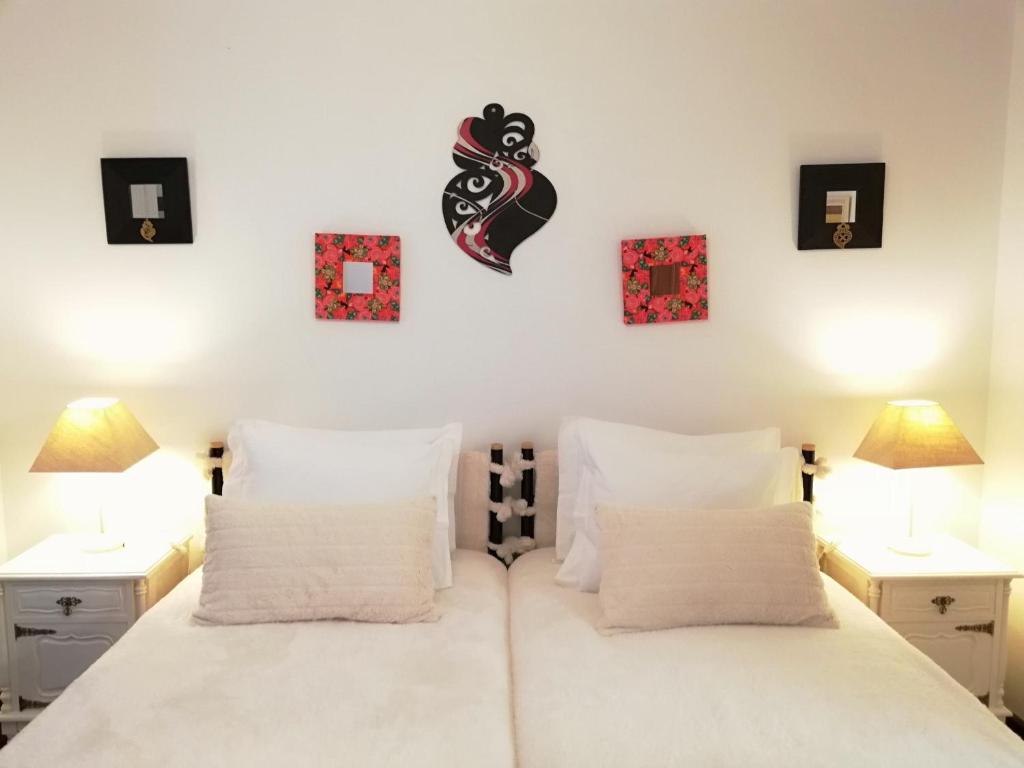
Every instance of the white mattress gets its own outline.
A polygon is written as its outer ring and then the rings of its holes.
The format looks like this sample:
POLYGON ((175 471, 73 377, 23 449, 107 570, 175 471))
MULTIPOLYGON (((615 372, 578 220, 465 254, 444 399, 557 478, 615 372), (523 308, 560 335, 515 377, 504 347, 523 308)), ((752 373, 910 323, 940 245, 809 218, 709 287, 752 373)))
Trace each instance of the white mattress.
POLYGON ((514 766, 507 632, 507 579, 504 567, 485 553, 457 550, 453 559, 455 587, 437 593, 443 619, 433 624, 375 625, 344 622, 314 622, 215 627, 198 625, 190 619, 202 582, 196 572, 149 612, 112 648, 0 752, 0 766, 146 767, 155 766, 453 766, 501 768, 514 766))
POLYGON ((832 580, 826 578, 828 595, 842 625, 839 630, 790 627, 725 626, 690 628, 606 636, 593 629, 600 614, 598 597, 555 585, 554 549, 544 549, 522 556, 510 571, 511 633, 517 754, 521 768, 712 766, 786 766, 885 766, 941 768, 1024 766, 1024 745, 977 700, 832 580))

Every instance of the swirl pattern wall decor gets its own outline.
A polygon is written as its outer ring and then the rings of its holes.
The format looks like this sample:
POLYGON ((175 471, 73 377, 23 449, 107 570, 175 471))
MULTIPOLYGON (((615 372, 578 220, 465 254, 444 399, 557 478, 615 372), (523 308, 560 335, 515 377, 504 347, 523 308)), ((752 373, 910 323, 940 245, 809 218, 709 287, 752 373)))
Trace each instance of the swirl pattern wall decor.
POLYGON ((442 209, 448 232, 458 247, 475 261, 502 274, 512 274, 510 259, 515 248, 547 222, 555 210, 557 199, 554 187, 544 175, 532 169, 539 159, 539 150, 534 141, 534 122, 523 113, 506 114, 502 105, 493 102, 484 108, 482 117, 467 117, 460 122, 452 159, 461 170, 445 187, 442 200, 442 209))

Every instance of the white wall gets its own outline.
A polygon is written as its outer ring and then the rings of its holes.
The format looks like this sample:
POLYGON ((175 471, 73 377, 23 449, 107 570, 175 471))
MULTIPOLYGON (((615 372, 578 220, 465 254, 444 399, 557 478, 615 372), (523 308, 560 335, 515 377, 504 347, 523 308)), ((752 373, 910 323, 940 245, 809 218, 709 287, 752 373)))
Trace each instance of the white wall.
MULTIPOLYGON (((885 399, 899 395, 940 399, 976 445, 983 445, 1012 4, 938 0, 838 2, 461 2, 148 2, 9 0, 0 4, 0 360, 0 444, 9 549, 14 554, 51 531, 91 525, 90 515, 68 511, 77 491, 26 471, 63 403, 91 392, 122 395, 165 450, 133 471, 131 506, 139 519, 197 523, 203 484, 194 455, 243 413, 302 424, 378 427, 466 421, 469 446, 528 438, 552 445, 560 416, 579 413, 697 431, 780 424, 788 442, 815 441, 840 469, 820 490, 825 509, 848 524, 887 520, 878 471, 847 460, 885 399), (516 251, 511 280, 474 265, 450 243, 440 215, 440 194, 455 169, 450 156, 456 122, 494 100, 535 119, 542 169, 558 189, 559 205, 551 223, 516 251), (402 321, 395 326, 313 320, 311 234, 317 230, 399 233, 404 249, 402 321), (707 233, 710 247, 711 321, 629 329, 621 323, 617 242, 626 236, 707 233), (98 158, 181 154, 190 158, 196 243, 191 246, 106 246, 98 158), (797 175, 801 162, 887 161, 885 248, 844 252, 795 250, 797 175)), ((980 470, 964 469, 939 478, 944 523, 969 540, 975 537, 980 470)))
MULTIPOLYGON (((1009 105, 1002 205, 1002 218, 995 299, 987 446, 981 538, 983 547, 1024 572, 1024 303, 1020 300, 1024 289, 1024 0, 1017 0, 1014 53, 1009 105)), ((1011 599, 1010 648, 1006 697, 1007 705, 1019 715, 1024 715, 1024 583, 1016 581, 1011 599)))

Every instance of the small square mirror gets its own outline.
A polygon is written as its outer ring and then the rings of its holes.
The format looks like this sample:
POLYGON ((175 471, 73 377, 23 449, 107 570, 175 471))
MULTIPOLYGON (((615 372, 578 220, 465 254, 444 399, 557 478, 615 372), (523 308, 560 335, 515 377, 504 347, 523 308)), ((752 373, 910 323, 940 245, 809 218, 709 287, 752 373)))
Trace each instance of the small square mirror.
POLYGON ((163 219, 165 215, 161 207, 163 195, 163 184, 129 184, 132 214, 132 219, 163 219))
POLYGON ((362 262, 344 261, 343 266, 343 290, 349 294, 370 294, 374 293, 373 284, 373 262, 362 262))
POLYGON ((856 219, 857 190, 846 190, 844 191, 830 191, 826 192, 825 220, 826 224, 855 223, 856 219))
POLYGON ((655 265, 650 268, 650 289, 652 297, 678 295, 680 291, 680 266, 676 264, 667 264, 665 265, 655 265))

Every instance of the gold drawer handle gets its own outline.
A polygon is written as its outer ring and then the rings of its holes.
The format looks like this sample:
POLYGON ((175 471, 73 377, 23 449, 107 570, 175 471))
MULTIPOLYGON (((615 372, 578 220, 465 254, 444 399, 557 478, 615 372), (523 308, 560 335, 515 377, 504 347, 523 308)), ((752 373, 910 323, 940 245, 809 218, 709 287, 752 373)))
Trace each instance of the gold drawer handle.
POLYGON ((82 600, 76 597, 65 596, 60 598, 56 601, 56 604, 62 607, 64 616, 70 616, 73 608, 81 604, 82 600))
POLYGON ((947 595, 933 597, 931 603, 937 606, 940 614, 945 614, 951 604, 955 602, 955 598, 947 595))

